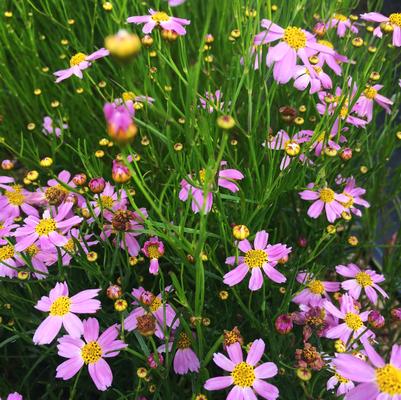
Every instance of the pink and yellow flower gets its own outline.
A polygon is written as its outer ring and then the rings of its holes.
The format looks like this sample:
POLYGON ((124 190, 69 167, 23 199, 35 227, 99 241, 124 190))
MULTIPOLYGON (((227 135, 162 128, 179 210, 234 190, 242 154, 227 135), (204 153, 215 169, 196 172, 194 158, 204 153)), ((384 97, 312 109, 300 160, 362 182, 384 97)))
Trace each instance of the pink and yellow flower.
POLYGON ((149 272, 154 275, 158 274, 159 268, 159 258, 164 255, 164 245, 162 241, 160 241, 158 237, 153 237, 144 243, 142 250, 145 256, 149 258, 150 260, 149 272))
MULTIPOLYGON (((361 19, 371 22, 377 22, 381 24, 387 24, 393 28, 392 44, 396 47, 401 47, 401 13, 392 13, 387 17, 379 13, 375 12, 371 12, 367 13, 361 14, 361 19)), ((373 32, 374 35, 380 38, 382 38, 383 35, 380 24, 373 32)))
POLYGON ((358 28, 352 22, 349 18, 341 14, 339 14, 335 13, 330 19, 328 23, 326 25, 326 29, 333 28, 337 28, 336 32, 338 36, 342 38, 343 37, 345 36, 347 30, 351 31, 353 33, 358 33, 358 28))

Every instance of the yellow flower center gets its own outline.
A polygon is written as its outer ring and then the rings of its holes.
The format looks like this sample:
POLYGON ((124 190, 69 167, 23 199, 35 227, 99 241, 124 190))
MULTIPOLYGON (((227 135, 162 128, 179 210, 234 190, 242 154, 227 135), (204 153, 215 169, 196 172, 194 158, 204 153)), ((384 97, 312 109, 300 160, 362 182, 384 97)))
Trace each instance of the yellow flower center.
POLYGON ((339 383, 343 383, 344 384, 349 382, 350 381, 346 378, 345 378, 339 374, 337 372, 335 375, 339 383))
POLYGON ((153 259, 157 259, 161 257, 162 254, 160 253, 158 249, 160 247, 156 244, 152 244, 147 247, 147 251, 149 255, 149 258, 153 259))
POLYGON ((361 285, 363 287, 372 286, 373 282, 371 276, 367 273, 362 271, 362 272, 357 273, 355 278, 360 286, 361 285))
POLYGON ((284 146, 286 154, 290 156, 296 156, 300 151, 300 146, 296 141, 290 140, 286 142, 284 146))
POLYGON ((391 23, 396 25, 400 27, 401 27, 401 13, 392 13, 391 15, 390 13, 389 19, 391 23))
POLYGON ((71 238, 70 238, 67 243, 63 246, 64 249, 70 253, 73 253, 75 250, 75 243, 73 239, 71 238))
POLYGON ((333 49, 334 49, 334 45, 329 41, 321 39, 322 40, 318 40, 318 43, 325 46, 330 48, 333 49))
POLYGON ((69 297, 65 296, 61 296, 55 300, 52 304, 50 308, 50 315, 53 316, 63 316, 70 312, 71 301, 69 297))
POLYGON ((325 139, 326 133, 324 132, 318 136, 317 141, 318 142, 323 142, 325 139))
POLYGON ((202 185, 203 184, 205 183, 206 171, 204 168, 200 170, 198 174, 199 175, 199 179, 202 185))
POLYGON ((385 393, 393 396, 401 394, 401 369, 397 368, 390 364, 388 364, 383 367, 376 370, 376 382, 378 386, 381 393, 385 393))
POLYGON ((305 47, 306 46, 306 42, 307 40, 306 35, 301 28, 295 27, 289 27, 285 29, 283 39, 290 47, 296 50, 298 50, 305 47))
POLYGON ((345 322, 347 326, 351 329, 355 331, 359 330, 363 325, 363 323, 360 316, 351 312, 348 312, 345 317, 345 322))
POLYGON ((189 337, 186 333, 182 332, 179 334, 179 338, 177 343, 177 347, 180 349, 185 349, 190 347, 191 345, 191 341, 189 337))
POLYGON ((312 280, 308 285, 309 290, 314 294, 322 295, 324 293, 325 289, 323 283, 319 280, 312 280))
POLYGON ((345 208, 349 208, 353 206, 354 202, 354 198, 353 196, 348 194, 349 193, 343 193, 344 195, 348 197, 349 200, 347 202, 341 203, 345 208))
POLYGON ((56 230, 56 222, 54 219, 50 218, 46 218, 39 221, 39 222, 35 228, 36 233, 40 236, 46 236, 50 233, 56 230))
POLYGON ((79 65, 81 62, 85 61, 85 60, 87 56, 86 54, 80 52, 71 57, 70 61, 70 65, 71 67, 79 65))
POLYGON ((124 92, 122 93, 122 97, 125 103, 126 102, 130 100, 134 100, 136 96, 132 91, 128 91, 130 92, 124 92))
POLYGON ((13 257, 15 253, 14 248, 14 246, 7 244, 8 245, 1 246, 0 249, 0 261, 4 261, 9 259, 13 257))
POLYGON ((340 116, 343 120, 344 119, 348 116, 349 112, 349 109, 347 105, 346 106, 342 106, 341 110, 340 111, 340 116))
POLYGON ((102 356, 102 349, 98 342, 96 341, 91 341, 83 346, 81 350, 81 356, 85 364, 93 364, 100 360, 102 356))
POLYGON ((111 196, 103 195, 100 197, 101 203, 103 208, 109 208, 109 209, 113 207, 114 202, 113 198, 111 196))
POLYGON ((236 365, 231 373, 234 383, 234 385, 242 387, 250 387, 252 386, 254 382, 256 377, 255 376, 254 367, 249 364, 245 362, 241 362, 236 365))
POLYGON ((334 201, 335 197, 335 194, 333 190, 329 188, 323 188, 320 192, 320 200, 326 203, 330 203, 334 201))
POLYGON ((332 18, 337 20, 345 22, 345 20, 346 22, 348 18, 344 15, 335 13, 332 18))
POLYGON ((25 251, 30 257, 32 257, 39 253, 39 248, 34 244, 30 245, 27 249, 26 247, 25 251))
POLYGON ((244 261, 245 263, 250 269, 255 268, 262 268, 263 265, 268 261, 268 257, 265 251, 260 249, 254 249, 247 251, 245 254, 244 261))
POLYGON ((156 296, 152 302, 149 307, 150 309, 150 311, 154 312, 158 310, 161 307, 162 303, 161 299, 157 297, 156 296))
POLYGON ((170 18, 167 13, 158 11, 150 17, 155 21, 155 22, 159 24, 161 22, 165 22, 170 20, 170 18))
POLYGON ((5 194, 6 198, 7 196, 8 202, 12 205, 17 206, 21 206, 24 202, 25 198, 23 194, 22 195, 21 190, 18 189, 14 191, 6 191, 5 194))
POLYGON ((377 90, 372 87, 368 86, 364 91, 364 96, 368 99, 372 100, 376 97, 377 93, 377 90))

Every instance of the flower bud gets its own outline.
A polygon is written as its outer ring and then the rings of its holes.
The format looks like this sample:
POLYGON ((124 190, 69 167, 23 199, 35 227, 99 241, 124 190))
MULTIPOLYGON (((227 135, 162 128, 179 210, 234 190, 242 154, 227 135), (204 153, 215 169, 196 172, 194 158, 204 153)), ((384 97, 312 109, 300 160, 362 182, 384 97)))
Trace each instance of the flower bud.
POLYGON ((1 168, 4 170, 11 170, 13 169, 15 164, 14 163, 14 162, 8 159, 6 159, 1 162, 1 168))
POLYGON ((370 310, 368 317, 368 321, 373 328, 379 329, 383 327, 385 325, 385 321, 384 317, 380 314, 380 312, 376 310, 372 310, 371 312, 370 310))
POLYGON ((244 225, 237 225, 233 227, 233 236, 238 240, 242 240, 246 239, 249 235, 250 233, 248 227, 244 225))
POLYGON ((289 124, 290 124, 293 122, 297 115, 297 111, 296 109, 289 106, 284 106, 279 108, 279 112, 281 117, 283 121, 289 124))
POLYGON ((145 35, 141 40, 142 44, 146 47, 148 47, 152 46, 152 45, 154 41, 154 39, 149 35, 145 35))
POLYGON ((391 315, 393 319, 397 321, 401 321, 401 308, 393 308, 391 311, 391 315))
POLYGON ((114 300, 118 299, 122 294, 122 290, 121 286, 117 285, 110 285, 107 289, 106 294, 109 299, 114 300))
POLYGON ((293 319, 291 315, 292 314, 283 314, 279 316, 278 316, 275 321, 275 328, 277 332, 283 335, 285 335, 289 333, 293 328, 293 319))
POLYGON ((161 37, 166 40, 171 42, 175 41, 178 37, 178 35, 175 31, 169 30, 162 30, 161 37))
POLYGON ((88 184, 89 189, 93 192, 92 193, 98 194, 102 192, 104 190, 105 186, 106 183, 104 178, 102 177, 98 177, 90 180, 88 184))
POLYGON ((129 33, 125 30, 121 30, 115 35, 110 35, 105 38, 105 48, 109 50, 111 55, 121 59, 126 59, 136 54, 140 51, 141 47, 141 41, 137 35, 129 33))
POLYGON ((113 180, 118 183, 124 183, 128 181, 131 177, 131 174, 128 168, 123 164, 113 159, 112 176, 113 180))
POLYGON ((323 37, 326 32, 326 27, 324 23, 322 22, 317 22, 313 28, 313 33, 318 37, 323 37))
POLYGON ((164 360, 163 355, 160 353, 152 353, 148 356, 147 361, 150 368, 155 369, 159 366, 163 364, 164 360))
POLYGON ((115 301, 114 306, 115 310, 121 312, 125 310, 127 308, 128 304, 126 300, 122 299, 119 299, 115 301))
POLYGON ((351 148, 344 148, 340 153, 340 157, 345 161, 350 160, 352 157, 353 153, 351 148))
POLYGON ((299 247, 303 248, 307 247, 308 243, 308 240, 304 237, 299 237, 297 241, 299 247))
POLYGON ((218 127, 219 127, 225 130, 229 130, 235 127, 235 122, 234 118, 228 115, 224 115, 219 117, 218 116, 217 123, 218 127))
POLYGON ((84 185, 86 182, 87 178, 86 174, 82 173, 79 173, 74 176, 72 180, 75 185, 80 186, 84 185))

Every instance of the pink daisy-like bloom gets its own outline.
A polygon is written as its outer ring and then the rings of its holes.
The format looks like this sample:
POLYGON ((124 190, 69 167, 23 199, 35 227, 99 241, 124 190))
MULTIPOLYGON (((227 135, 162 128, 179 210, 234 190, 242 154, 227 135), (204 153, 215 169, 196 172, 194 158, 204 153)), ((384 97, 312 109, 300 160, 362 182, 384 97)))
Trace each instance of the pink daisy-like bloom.
POLYGON ((292 301, 297 304, 301 305, 305 305, 313 307, 320 307, 322 304, 325 298, 328 298, 328 292, 336 292, 340 290, 340 282, 335 282, 323 281, 315 279, 312 275, 302 272, 297 275, 296 280, 300 283, 306 286, 301 292, 294 297, 292 301))
POLYGON ((355 264, 351 263, 347 265, 340 265, 336 266, 336 272, 340 275, 351 279, 346 280, 341 283, 341 287, 349 293, 354 299, 358 300, 363 289, 369 300, 374 304, 376 304, 378 299, 378 292, 385 298, 389 298, 388 294, 377 284, 384 281, 385 279, 383 275, 379 274, 372 270, 362 270, 355 264))
POLYGON ((268 233, 264 230, 256 233, 254 241, 254 249, 247 239, 243 240, 238 243, 238 248, 246 255, 237 257, 233 256, 226 258, 226 264, 233 265, 237 262, 238 266, 234 269, 224 275, 224 283, 230 286, 234 286, 241 282, 251 270, 251 276, 248 287, 253 291, 259 290, 262 286, 264 281, 262 271, 262 269, 269 279, 277 283, 282 283, 286 281, 286 277, 274 268, 279 260, 289 255, 292 249, 280 243, 273 245, 268 244, 268 233))
POLYGON ((17 268, 24 264, 22 260, 16 255, 15 246, 9 243, 6 244, 0 247, 0 277, 4 277, 13 278, 17 276, 17 268))
POLYGON ((183 27, 190 24, 190 20, 170 16, 166 13, 161 11, 154 11, 153 9, 149 9, 149 15, 139 16, 133 16, 128 18, 127 21, 129 23, 141 24, 145 24, 142 30, 143 33, 148 34, 152 32, 155 27, 159 26, 163 29, 168 31, 172 31, 179 35, 185 35, 187 30, 183 27))
MULTIPOLYGON (((16 392, 12 393, 11 393, 8 395, 6 400, 23 400, 23 396, 20 394, 16 392)), ((1 400, 1 397, 0 399, 1 400)))
POLYGON ((280 40, 279 44, 269 48, 266 60, 266 64, 270 67, 274 64, 273 73, 273 77, 278 83, 285 84, 293 77, 296 70, 298 56, 309 70, 313 69, 308 58, 320 52, 334 55, 334 51, 327 46, 323 46, 316 42, 314 35, 300 28, 291 26, 284 29, 267 19, 263 19, 260 25, 267 30, 256 35, 254 39, 254 45, 260 45, 265 44, 280 40))
POLYGON ((162 241, 160 241, 158 237, 153 237, 144 243, 143 248, 141 249, 145 256, 149 258, 150 260, 149 272, 154 275, 157 275, 159 270, 159 258, 164 255, 164 245, 162 241))
POLYGON ((116 357, 122 349, 126 348, 127 344, 117 338, 119 334, 119 330, 116 324, 111 326, 107 329, 99 336, 99 321, 95 318, 89 318, 83 321, 83 340, 72 336, 65 335, 58 340, 58 354, 62 357, 69 359, 60 364, 57 368, 57 372, 56 377, 65 380, 71 379, 84 365, 88 365, 88 371, 98 390, 104 391, 112 385, 113 375, 111 369, 105 358, 116 357))
POLYGON ((63 123, 60 124, 61 127, 56 127, 55 128, 53 119, 49 116, 45 116, 43 122, 43 127, 42 131, 46 136, 51 135, 55 135, 57 138, 61 136, 62 130, 68 129, 68 125, 63 123))
POLYGON ((45 210, 41 219, 35 216, 31 215, 24 220, 25 225, 17 229, 14 235, 17 239, 17 243, 15 247, 16 251, 22 251, 33 244, 39 243, 40 247, 44 250, 54 249, 57 247, 62 247, 67 244, 68 240, 65 234, 69 229, 76 225, 80 224, 82 218, 77 216, 67 217, 73 206, 73 202, 65 202, 57 210, 52 213, 48 210, 45 210))
POLYGON ((338 27, 336 31, 338 36, 342 38, 343 37, 345 36, 347 30, 351 31, 353 33, 358 33, 358 28, 352 22, 349 18, 341 14, 339 14, 335 13, 330 19, 328 23, 326 25, 326 29, 338 27))
POLYGON ((2 195, 0 195, 0 219, 15 218, 20 217, 22 212, 27 215, 38 216, 38 211, 30 204, 34 204, 34 197, 32 193, 26 190, 19 185, 15 184, 10 185, 2 185, 2 187, 6 189, 2 195))
POLYGON ((109 55, 109 50, 102 48, 89 55, 82 53, 78 53, 73 56, 70 60, 70 68, 54 72, 54 74, 57 78, 55 82, 58 83, 74 75, 81 79, 83 78, 82 71, 90 67, 91 66, 91 62, 109 55))
MULTIPOLYGON (((155 335, 161 339, 165 338, 164 332, 165 328, 172 329, 176 329, 180 323, 173 308, 168 303, 163 301, 162 292, 156 296, 142 287, 137 288, 139 289, 133 289, 132 294, 135 299, 132 303, 135 307, 135 308, 124 321, 124 327, 127 331, 131 331, 137 329, 137 318, 149 313, 150 313, 156 318, 156 328, 155 335)), ((170 293, 171 287, 169 286, 165 288, 165 293, 170 293)))
POLYGON ((339 310, 334 304, 327 300, 324 301, 323 305, 326 310, 334 316, 344 321, 338 325, 328 330, 325 336, 330 339, 340 339, 346 344, 351 337, 354 340, 360 340, 364 343, 369 336, 374 336, 373 332, 367 329, 364 324, 368 318, 369 311, 359 313, 359 309, 355 305, 353 298, 347 294, 345 294, 341 297, 339 310))
POLYGON ((378 354, 370 344, 366 343, 364 347, 370 363, 362 360, 352 355, 342 353, 337 355, 333 362, 337 372, 342 376, 357 383, 356 387, 348 392, 345 396, 344 400, 399 400, 401 397, 401 346, 395 344, 392 348, 390 359, 388 363, 378 354))
MULTIPOLYGON (((178 334, 178 338, 176 342, 176 351, 174 356, 173 365, 175 373, 179 375, 183 375, 187 374, 191 372, 199 373, 200 366, 200 362, 196 354, 191 347, 192 345, 192 341, 189 335, 183 331, 178 334)), ((162 352, 171 351, 173 347, 174 339, 166 345, 164 344, 158 347, 158 351, 162 352)))
POLYGON ((37 280, 43 279, 47 277, 49 272, 47 268, 57 262, 58 258, 58 253, 54 249, 48 250, 43 250, 38 246, 36 244, 32 244, 24 250, 25 257, 28 257, 31 263, 34 270, 33 274, 37 280))
POLYGON ((69 298, 67 282, 56 283, 56 286, 49 291, 49 296, 42 296, 35 306, 37 310, 50 313, 44 321, 39 325, 34 334, 33 341, 36 345, 50 344, 63 326, 70 336, 78 338, 84 333, 82 321, 74 314, 90 314, 94 313, 101 308, 101 304, 99 300, 93 298, 98 295, 100 289, 90 289, 82 291, 69 298))
POLYGON ((323 207, 325 210, 326 216, 329 222, 334 222, 341 214, 344 210, 342 203, 345 203, 349 200, 347 196, 343 194, 339 194, 335 193, 331 188, 326 187, 316 191, 314 190, 305 190, 299 193, 301 199, 314 202, 309 208, 307 213, 309 217, 314 218, 314 219, 318 218, 323 211, 323 207))
POLYGON ((206 381, 204 385, 205 389, 211 391, 224 389, 230 386, 234 385, 227 396, 227 400, 256 400, 258 395, 268 400, 273 400, 277 399, 279 395, 279 391, 277 387, 264 381, 266 379, 274 377, 278 372, 277 366, 271 362, 259 363, 264 354, 265 344, 262 339, 257 339, 252 344, 245 361, 243 359, 243 355, 241 347, 238 342, 226 347, 229 358, 221 353, 214 353, 213 359, 216 365, 225 371, 229 372, 230 375, 211 378, 206 381))
MULTIPOLYGON (((339 144, 332 139, 337 139, 338 126, 334 126, 329 135, 325 132, 321 133, 315 140, 310 147, 314 152, 317 157, 320 157, 323 151, 327 148, 333 149, 338 151, 342 148, 339 143, 343 143, 348 140, 341 134, 338 139, 339 144)), ((308 141, 312 141, 312 138, 315 132, 310 130, 305 130, 305 135, 309 135, 308 141)), ((347 128, 343 128, 343 132, 349 129, 347 128)))
MULTIPOLYGON (((191 206, 194 213, 202 212, 209 213, 213 204, 213 195, 210 191, 205 192, 203 186, 205 185, 206 169, 199 170, 199 187, 194 186, 185 179, 181 180, 181 189, 179 193, 179 199, 186 202, 191 195, 192 201, 191 206)), ((217 186, 224 188, 234 193, 240 190, 235 181, 237 180, 241 180, 245 177, 241 172, 235 169, 227 169, 223 168, 227 165, 227 161, 221 161, 221 168, 218 173, 217 186)), ((191 181, 193 176, 189 175, 191 181)))
POLYGON ((366 193, 365 189, 358 187, 356 187, 356 183, 355 179, 351 177, 351 178, 347 179, 345 188, 343 190, 343 194, 348 197, 348 201, 343 204, 346 209, 351 211, 354 215, 360 216, 362 215, 361 211, 354 205, 359 205, 367 208, 371 206, 369 203, 360 197, 366 193))
POLYGON ((294 76, 293 75, 294 83, 294 87, 299 90, 302 91, 306 90, 309 85, 310 87, 309 93, 313 94, 325 89, 332 89, 332 81, 330 77, 323 71, 322 67, 318 65, 314 65, 311 70, 304 66, 296 66, 294 76))
POLYGON ((335 74, 339 76, 342 74, 341 63, 345 63, 349 61, 347 57, 340 54, 335 51, 334 46, 331 42, 323 39, 318 39, 317 41, 320 45, 325 46, 333 50, 334 54, 332 53, 320 53, 318 59, 319 57, 319 64, 322 68, 326 64, 335 74))
MULTIPOLYGON (((401 47, 401 13, 392 13, 387 17, 379 13, 375 12, 371 12, 369 13, 365 13, 360 15, 361 19, 371 22, 377 22, 381 24, 389 24, 393 29, 392 44, 396 47, 401 47)), ((382 39, 383 34, 380 25, 373 31, 374 35, 382 39)))
POLYGON ((12 236, 12 231, 20 225, 14 223, 14 218, 12 217, 8 217, 10 218, 7 218, 2 221, 0 219, 0 245, 4 245, 10 243, 5 239, 7 238, 11 236, 12 236))
POLYGON ((339 397, 347 393, 352 389, 356 386, 355 385, 354 382, 344 377, 337 373, 336 373, 331 377, 328 379, 326 386, 327 390, 333 390, 337 387, 336 393, 337 397, 339 397))
POLYGON ((355 110, 358 115, 362 117, 366 117, 368 122, 371 122, 373 117, 373 107, 375 102, 383 108, 387 113, 391 113, 391 107, 393 103, 390 99, 378 93, 379 90, 383 88, 383 85, 377 85, 369 86, 363 91, 361 95, 358 99, 355 106, 355 110))
MULTIPOLYGON (((90 202, 95 216, 98 217, 101 213, 106 219, 110 220, 113 215, 113 211, 126 208, 127 202, 127 195, 124 189, 117 190, 114 186, 107 182, 104 189, 101 193, 94 196, 96 200, 90 202)), ((93 222, 93 218, 87 222, 93 222)))
POLYGON ((222 94, 220 90, 216 90, 215 93, 210 92, 206 92, 204 97, 200 97, 199 102, 200 100, 201 106, 202 108, 206 110, 210 113, 212 113, 216 110, 222 110, 224 106, 224 102, 222 100, 222 94))

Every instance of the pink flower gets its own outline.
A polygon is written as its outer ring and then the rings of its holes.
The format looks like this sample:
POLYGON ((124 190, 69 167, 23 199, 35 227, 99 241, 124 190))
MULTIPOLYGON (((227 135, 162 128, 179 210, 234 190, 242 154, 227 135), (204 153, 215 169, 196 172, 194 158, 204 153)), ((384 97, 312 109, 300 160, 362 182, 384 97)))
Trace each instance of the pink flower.
POLYGON ((355 305, 354 300, 348 294, 344 294, 341 298, 340 305, 340 310, 329 301, 325 300, 323 304, 324 308, 335 317, 336 317, 345 322, 329 329, 326 334, 326 337, 330 339, 340 339, 346 344, 351 337, 354 340, 360 340, 364 343, 367 338, 374 335, 373 332, 367 329, 364 324, 368 318, 369 311, 359 313, 359 309, 355 305))
POLYGON ((378 94, 378 91, 383 88, 383 85, 372 85, 374 86, 369 86, 363 91, 361 95, 358 99, 355 106, 355 110, 358 115, 362 117, 366 117, 368 122, 371 122, 373 117, 373 106, 375 102, 379 105, 388 113, 390 113, 393 102, 385 96, 378 94))
MULTIPOLYGON (((371 22, 377 22, 381 24, 383 23, 391 25, 393 29, 393 33, 392 42, 393 46, 397 47, 401 47, 401 13, 393 13, 388 17, 376 12, 366 13, 360 15, 361 19, 371 22)), ((383 34, 379 25, 373 32, 374 35, 382 39, 383 34)))
POLYGON ((109 220, 113 217, 113 211, 120 209, 126 208, 127 202, 127 195, 124 189, 116 190, 114 186, 107 182, 102 192, 94 196, 95 200, 90 202, 93 209, 93 213, 97 218, 101 213, 105 218, 109 220))
POLYGON ((336 272, 340 275, 351 279, 346 280, 341 283, 342 288, 347 291, 354 299, 358 300, 361 294, 362 289, 363 289, 367 297, 373 304, 377 303, 378 298, 377 291, 385 298, 389 298, 387 294, 378 284, 385 280, 384 276, 379 274, 372 270, 362 270, 355 264, 351 263, 346 266, 342 265, 336 266, 336 272))
MULTIPOLYGON (((124 326, 127 331, 131 331, 137 329, 137 318, 150 312, 155 318, 157 322, 155 335, 161 339, 165 338, 164 332, 166 328, 171 329, 175 329, 179 326, 180 322, 174 310, 163 298, 161 293, 157 296, 141 287, 137 289, 133 289, 132 294, 136 300, 132 303, 135 307, 135 308, 124 321, 124 326)), ((166 297, 171 288, 166 286, 165 291, 165 297, 166 297)))
POLYGON ((337 385, 338 385, 336 392, 337 397, 339 397, 347 393, 356 386, 355 385, 351 380, 345 378, 337 373, 335 373, 327 382, 326 387, 328 391, 330 390, 334 390, 337 385))
MULTIPOLYGON (((341 149, 341 146, 336 142, 333 139, 337 138, 338 126, 336 126, 331 130, 330 135, 324 132, 318 136, 312 144, 310 149, 314 149, 315 155, 319 158, 321 155, 323 150, 327 148, 337 150, 337 151, 341 149)), ((315 131, 305 130, 305 134, 310 136, 308 140, 311 141, 315 131)), ((339 142, 342 143, 347 141, 343 135, 340 135, 338 139, 339 142)), ((342 130, 346 130, 349 128, 345 128, 342 130)))
MULTIPOLYGON (((179 199, 182 201, 187 201, 190 195, 192 198, 191 206, 194 213, 197 213, 201 211, 207 213, 211 210, 213 202, 213 195, 209 190, 212 188, 204 188, 205 184, 205 179, 207 175, 207 171, 203 169, 199 171, 199 181, 197 183, 200 187, 195 186, 184 179, 181 182, 181 189, 179 193, 179 199)), ((241 180, 245 177, 240 171, 233 169, 225 169, 223 168, 219 170, 218 175, 217 185, 234 193, 240 190, 235 181, 236 180, 241 180)), ((224 161, 221 162, 221 167, 224 167, 227 163, 224 161)), ((193 179, 191 175, 188 175, 190 181, 193 179)))
POLYGON ((206 110, 210 113, 212 113, 216 110, 222 110, 224 107, 224 102, 222 102, 222 94, 220 90, 216 90, 214 94, 211 92, 207 92, 205 93, 205 97, 200 97, 199 102, 200 100, 201 106, 202 108, 206 110))
POLYGON ((296 66, 294 76, 294 87, 299 90, 302 91, 306 90, 307 87, 310 86, 309 94, 313 94, 325 89, 332 89, 332 82, 330 77, 323 70, 320 65, 314 65, 311 70, 304 66, 296 66))
POLYGON ((43 127, 42 131, 46 136, 49 135, 55 135, 56 137, 60 137, 62 132, 62 129, 68 129, 68 125, 63 123, 59 123, 61 127, 54 127, 53 120, 50 116, 45 116, 43 122, 43 127))
POLYGON ((238 264, 237 267, 224 275, 224 283, 230 286, 233 286, 241 282, 251 270, 251 276, 248 287, 253 291, 259 290, 263 284, 263 278, 262 269, 269 279, 277 283, 282 283, 286 281, 286 277, 275 269, 275 267, 280 259, 287 256, 292 250, 281 243, 273 245, 268 244, 268 233, 264 230, 256 233, 253 249, 250 243, 247 239, 243 240, 238 243, 238 248, 246 254, 237 258, 233 256, 226 258, 226 264, 231 265, 238 264))
POLYGON ((238 342, 226 347, 229 358, 220 353, 214 353, 213 359, 216 365, 222 369, 230 373, 230 375, 211 378, 206 381, 204 385, 205 389, 211 391, 224 389, 230 386, 234 385, 227 396, 227 400, 255 400, 257 394, 265 399, 272 400, 278 399, 279 391, 277 387, 264 381, 265 379, 273 377, 277 374, 278 370, 276 365, 271 362, 259 363, 264 354, 265 344, 262 339, 258 339, 253 342, 245 362, 243 358, 242 348, 238 342))
POLYGON ((149 272, 154 275, 157 275, 159 270, 159 263, 158 259, 164 255, 164 246, 163 242, 158 239, 158 237, 153 237, 144 243, 142 251, 146 257, 150 258, 150 263, 149 272))
POLYGON ((58 340, 58 354, 62 357, 69 358, 57 367, 57 372, 56 377, 65 380, 71 379, 85 365, 87 365, 89 373, 98 390, 104 391, 111 386, 113 378, 112 372, 110 367, 104 359, 117 356, 121 350, 128 346, 122 341, 117 339, 119 332, 116 324, 111 326, 107 329, 99 336, 99 323, 97 319, 93 318, 89 318, 83 321, 83 340, 75 337, 65 335, 58 340))
MULTIPOLYGON (((12 393, 11 393, 8 395, 6 400, 23 400, 23 396, 20 394, 16 392, 12 393)), ((0 399, 1 400, 1 397, 0 399)))
POLYGON ((323 46, 317 43, 315 37, 310 33, 298 27, 288 27, 284 29, 267 19, 263 19, 260 25, 267 30, 256 35, 254 39, 254 44, 257 45, 265 44, 280 40, 279 44, 269 48, 266 60, 266 64, 270 67, 274 64, 273 74, 274 78, 278 83, 285 84, 293 77, 296 70, 298 56, 309 70, 313 69, 308 59, 319 52, 331 54, 335 54, 333 50, 326 46, 323 46))
POLYGON ((365 350, 370 362, 369 363, 349 354, 338 354, 333 361, 336 371, 342 376, 359 384, 345 395, 345 400, 398 400, 401 395, 401 346, 395 344, 392 348, 390 360, 387 364, 369 343, 365 343, 365 350))
POLYGON ((58 258, 58 253, 54 249, 48 250, 43 250, 38 246, 33 244, 24 250, 25 256, 29 259, 32 264, 34 271, 33 275, 34 275, 36 279, 43 279, 47 277, 49 272, 48 271, 48 267, 57 262, 58 258))
POLYGON ((15 247, 16 251, 21 251, 34 244, 39 243, 41 248, 44 250, 53 249, 57 247, 62 247, 67 244, 68 240, 65 234, 71 227, 78 224, 82 221, 82 217, 74 216, 67 218, 67 214, 71 211, 73 204, 72 202, 65 202, 59 207, 57 213, 55 210, 52 214, 49 210, 45 210, 41 219, 32 215, 28 216, 24 221, 25 225, 17 229, 14 235, 17 237, 17 243, 15 247))
POLYGON ((82 71, 90 67, 91 66, 91 62, 109 55, 109 51, 104 48, 102 48, 89 55, 82 53, 78 53, 73 56, 70 60, 70 68, 63 70, 56 71, 54 74, 57 78, 55 82, 58 83, 74 75, 82 79, 83 77, 82 71))
POLYGON ((17 256, 15 250, 15 246, 9 243, 8 243, 3 246, 0 246, 0 277, 6 277, 13 278, 17 276, 17 268, 23 265, 23 261, 17 256))
POLYGON ((339 76, 342 74, 341 67, 341 63, 350 62, 346 56, 341 55, 334 50, 334 45, 330 42, 326 40, 320 39, 316 41, 321 45, 325 46, 333 50, 334 54, 332 53, 320 53, 318 59, 319 57, 319 64, 322 68, 326 64, 335 74, 339 76))
POLYGON ((347 29, 351 31, 353 33, 358 33, 358 28, 353 24, 349 18, 341 14, 333 14, 333 15, 329 21, 326 25, 326 29, 337 27, 337 35, 341 38, 345 36, 347 29))
POLYGON ((80 231, 75 228, 73 228, 66 234, 68 241, 63 247, 62 250, 62 263, 64 266, 68 266, 74 256, 82 254, 86 254, 90 251, 89 247, 95 245, 99 241, 91 239, 93 234, 82 235, 80 231))
POLYGON ((185 35, 186 33, 184 26, 190 24, 190 20, 170 16, 164 12, 160 11, 154 11, 153 9, 149 9, 149 15, 128 17, 127 22, 131 23, 140 24, 145 24, 142 30, 143 33, 148 34, 153 31, 154 27, 160 26, 162 29, 175 32, 179 35, 185 35))
POLYGON ((371 205, 361 197, 366 191, 364 188, 356 187, 356 183, 354 178, 350 178, 346 180, 346 185, 342 193, 348 197, 348 201, 342 205, 348 210, 349 209, 352 213, 358 216, 362 215, 361 211, 353 205, 359 205, 367 208, 371 205))
POLYGON ((38 216, 38 212, 32 205, 34 202, 33 194, 24 189, 19 185, 14 184, 9 186, 7 185, 2 185, 2 187, 6 189, 4 194, 0 195, 0 219, 6 219, 10 217, 15 218, 19 217, 23 211, 27 215, 34 216, 38 216))
POLYGON ((323 281, 315 279, 312 275, 304 272, 298 274, 296 278, 298 282, 307 286, 301 292, 294 297, 292 301, 297 304, 301 305, 305 305, 313 307, 320 307, 322 304, 325 298, 329 298, 327 292, 336 292, 340 290, 340 282, 335 282, 323 281))
POLYGON ((299 193, 300 197, 304 200, 313 201, 313 204, 309 207, 308 212, 308 216, 315 219, 319 217, 323 210, 324 207, 326 215, 329 222, 334 222, 341 214, 344 210, 344 206, 342 204, 348 202, 348 197, 343 194, 339 194, 335 193, 331 188, 326 187, 316 191, 314 190, 305 190, 299 193))
POLYGON ((12 236, 12 231, 20 225, 14 223, 14 217, 9 217, 1 221, 0 219, 0 245, 4 245, 10 243, 5 239, 7 238, 11 236, 12 236))
POLYGON ((70 336, 78 338, 83 334, 83 326, 81 320, 74 314, 81 314, 83 313, 90 314, 94 313, 101 308, 101 304, 99 300, 94 299, 101 289, 91 289, 82 291, 69 298, 69 291, 66 282, 61 283, 57 283, 55 287, 49 291, 49 297, 43 296, 34 307, 43 312, 48 312, 49 314, 44 321, 40 324, 36 330, 33 339, 33 343, 42 345, 51 343, 59 332, 63 325, 70 336))

